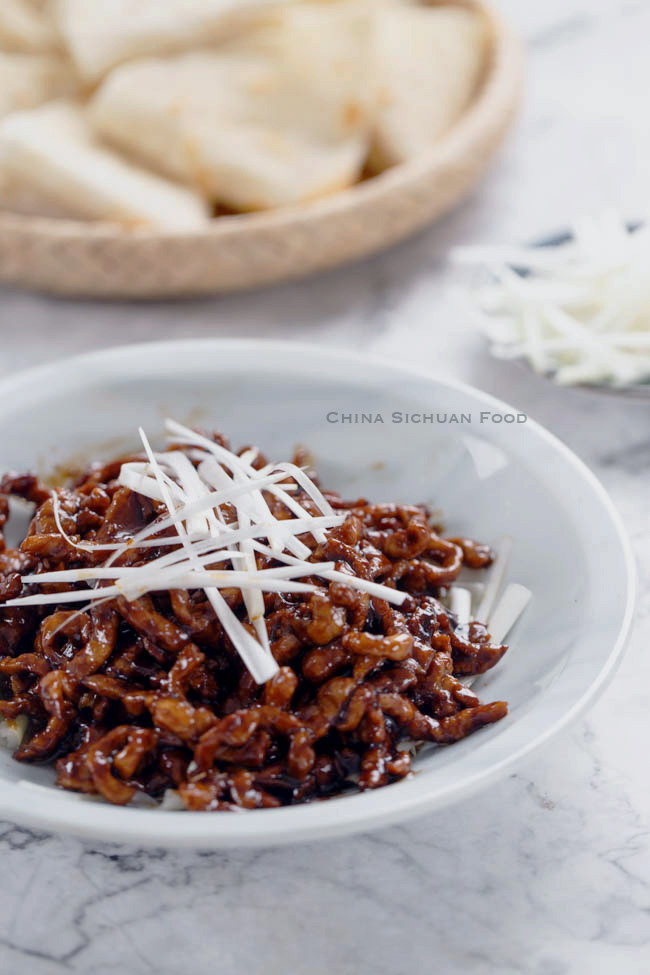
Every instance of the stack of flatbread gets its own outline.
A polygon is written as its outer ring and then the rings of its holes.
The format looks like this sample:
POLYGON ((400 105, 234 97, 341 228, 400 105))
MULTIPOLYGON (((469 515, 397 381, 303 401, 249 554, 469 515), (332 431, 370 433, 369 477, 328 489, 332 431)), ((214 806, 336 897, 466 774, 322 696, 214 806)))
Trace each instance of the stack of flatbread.
POLYGON ((366 175, 410 159, 436 144, 467 107, 479 85, 489 54, 488 28, 482 16, 472 8, 453 4, 433 6, 409 0, 166 0, 0 0, 0 206, 33 214, 120 222, 125 225, 187 231, 202 227, 220 207, 243 212, 295 205, 347 188, 366 175))

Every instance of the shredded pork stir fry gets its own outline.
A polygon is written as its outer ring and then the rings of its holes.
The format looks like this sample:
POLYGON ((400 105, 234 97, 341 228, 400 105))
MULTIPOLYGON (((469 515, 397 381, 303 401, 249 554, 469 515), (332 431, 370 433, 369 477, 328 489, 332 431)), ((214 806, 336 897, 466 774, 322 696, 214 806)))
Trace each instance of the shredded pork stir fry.
POLYGON ((482 704, 463 681, 496 665, 507 646, 492 643, 485 624, 458 620, 440 601, 463 567, 482 569, 493 561, 489 548, 464 538, 442 538, 424 507, 350 500, 320 489, 299 455, 293 465, 272 465, 251 448, 232 454, 221 435, 208 438, 171 423, 173 445, 163 454, 153 454, 143 433, 144 454, 96 464, 67 488, 51 491, 30 475, 6 475, 0 482, 0 532, 7 520, 12 495, 37 506, 26 537, 17 549, 0 548, 0 716, 26 726, 14 758, 22 762, 55 763, 58 785, 124 805, 143 795, 159 800, 172 793, 188 811, 278 807, 381 786, 409 775, 413 751, 423 743, 450 744, 505 716, 505 702, 482 704))

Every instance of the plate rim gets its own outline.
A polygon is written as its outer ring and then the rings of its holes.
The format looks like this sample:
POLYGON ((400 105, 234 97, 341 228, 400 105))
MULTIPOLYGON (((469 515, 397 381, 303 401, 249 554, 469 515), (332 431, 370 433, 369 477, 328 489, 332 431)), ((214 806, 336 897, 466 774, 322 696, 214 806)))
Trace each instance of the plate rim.
MULTIPOLYGON (((73 802, 70 795, 37 785, 0 782, 0 815, 24 825, 106 842, 130 843, 145 847, 213 849, 252 846, 272 846, 311 841, 362 832, 399 822, 454 804, 510 771, 580 716, 594 702, 612 678, 621 659, 632 629, 637 591, 636 562, 626 528, 613 501, 595 474, 570 448, 538 422, 529 418, 527 424, 541 440, 554 448, 592 490, 608 518, 625 567, 625 604, 617 637, 594 678, 570 708, 546 728, 502 758, 442 793, 399 796, 399 783, 371 794, 376 802, 363 804, 368 793, 302 806, 248 812, 216 820, 192 812, 117 808, 104 803, 73 802), (340 811, 340 816, 330 816, 332 807, 340 811), (264 825, 255 826, 263 814, 264 825), (39 795, 48 802, 38 803, 39 795)), ((422 367, 317 344, 270 340, 213 338, 176 340, 120 345, 54 361, 0 379, 0 409, 17 388, 44 384, 59 372, 104 366, 143 353, 174 361, 182 350, 204 360, 209 352, 244 357, 265 348, 270 354, 259 357, 268 362, 271 351, 281 356, 291 354, 312 359, 320 372, 324 362, 332 369, 336 363, 381 368, 397 376, 413 376, 477 399, 495 411, 513 411, 513 406, 473 386, 449 376, 439 377, 422 367)))

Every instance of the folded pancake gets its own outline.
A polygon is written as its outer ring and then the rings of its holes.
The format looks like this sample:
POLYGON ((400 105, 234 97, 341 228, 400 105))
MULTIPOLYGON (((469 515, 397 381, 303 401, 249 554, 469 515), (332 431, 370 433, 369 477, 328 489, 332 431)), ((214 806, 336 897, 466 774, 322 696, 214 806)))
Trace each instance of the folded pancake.
POLYGON ((0 121, 0 180, 4 205, 11 207, 14 198, 18 210, 24 211, 31 200, 30 210, 46 214, 55 213, 77 218, 114 221, 134 227, 151 227, 175 231, 188 231, 203 227, 208 215, 205 205, 195 193, 138 167, 97 142, 87 122, 84 109, 72 102, 58 101, 30 111, 12 113, 0 121))
POLYGON ((69 62, 58 54, 32 54, 0 52, 0 117, 17 110, 32 108, 50 100, 74 94, 78 91, 79 85, 78 77, 69 62))
POLYGON ((89 81, 98 81, 112 68, 121 63, 139 57, 172 53, 212 44, 264 18, 277 4, 277 0, 136 0, 58 0, 55 10, 59 31, 81 74, 89 81))
POLYGON ((468 105, 477 90, 489 56, 489 30, 485 18, 477 11, 459 6, 424 6, 397 4, 383 6, 376 11, 373 27, 373 73, 378 82, 378 106, 371 157, 372 169, 381 169, 410 159, 429 148, 447 132, 468 105))
POLYGON ((143 60, 118 67, 104 82, 91 103, 91 118, 102 136, 171 177, 183 180, 211 199, 238 210, 258 210, 307 201, 352 185, 359 177, 368 151, 371 116, 367 63, 363 55, 369 22, 365 4, 307 4, 284 10, 274 24, 210 51, 201 51, 166 59, 143 60))
POLYGON ((35 195, 33 188, 26 187, 21 180, 15 181, 0 168, 0 211, 26 216, 62 219, 78 219, 78 216, 70 212, 69 208, 41 195, 35 195))
POLYGON ((32 0, 0 0, 0 48, 7 51, 30 52, 36 53, 54 50, 58 47, 58 39, 47 7, 32 0))

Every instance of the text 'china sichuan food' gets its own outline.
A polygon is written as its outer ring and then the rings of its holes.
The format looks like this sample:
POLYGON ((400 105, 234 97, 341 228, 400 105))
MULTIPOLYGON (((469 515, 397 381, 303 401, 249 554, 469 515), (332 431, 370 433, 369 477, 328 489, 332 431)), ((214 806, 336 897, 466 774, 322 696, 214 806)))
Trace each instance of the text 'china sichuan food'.
POLYGON ((15 550, 0 543, 0 707, 5 741, 13 736, 16 761, 56 765, 57 785, 119 804, 159 802, 164 809, 219 810, 279 807, 382 786, 410 775, 413 755, 425 744, 448 745, 507 715, 505 702, 481 703, 467 684, 497 664, 507 649, 503 641, 531 594, 514 583, 500 597, 508 545, 504 539, 495 560, 489 547, 467 539, 442 537, 424 506, 347 500, 321 488, 300 451, 292 463, 269 463, 255 447, 233 453, 221 435, 208 436, 168 420, 169 448, 155 453, 141 429, 143 453, 92 466, 66 488, 49 489, 31 475, 7 474, 0 482, 0 530, 7 525, 12 497, 37 505, 26 536, 15 550))

